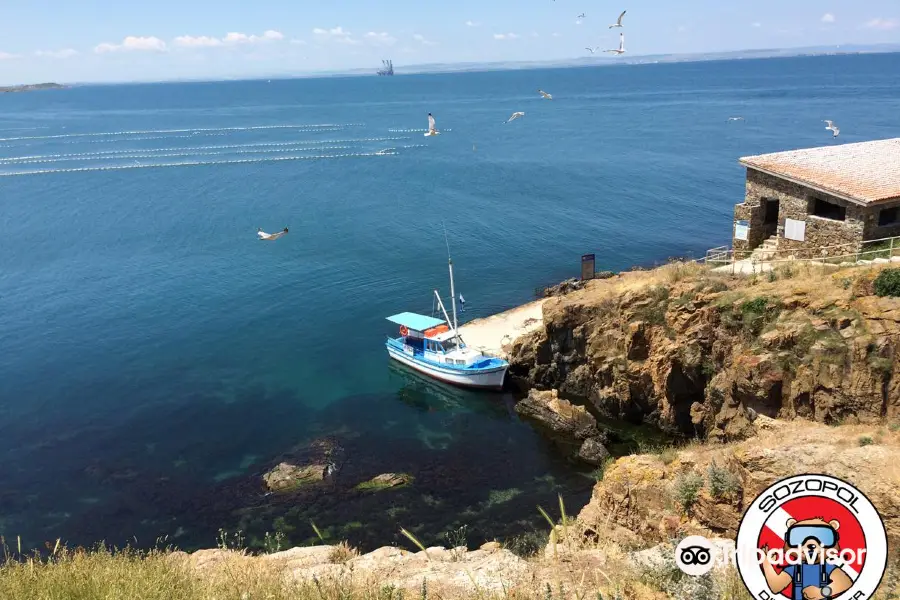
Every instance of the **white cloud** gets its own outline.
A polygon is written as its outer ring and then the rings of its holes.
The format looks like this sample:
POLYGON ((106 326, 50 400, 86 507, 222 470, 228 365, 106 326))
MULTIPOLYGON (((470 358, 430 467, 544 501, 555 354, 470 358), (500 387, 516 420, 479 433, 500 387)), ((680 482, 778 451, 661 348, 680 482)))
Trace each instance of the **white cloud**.
POLYGON ((371 31, 366 33, 364 37, 367 42, 377 45, 387 46, 391 46, 395 44, 397 40, 387 32, 375 32, 371 31))
POLYGON ((340 26, 338 26, 330 29, 316 28, 313 29, 313 34, 321 39, 325 39, 339 43, 354 45, 361 43, 352 36, 351 32, 345 30, 340 26))
POLYGON ((16 58, 18 58, 18 56, 14 54, 4 52, 0 52, 0 60, 10 60, 16 58))
POLYGON ((512 40, 520 38, 516 33, 495 33, 492 37, 496 40, 512 40))
POLYGON ((551 33, 552 37, 556 38, 560 37, 560 33, 556 32, 551 33))
POLYGON ((758 28, 759 28, 763 25, 759 22, 753 22, 752 24, 751 22, 751 27, 758 28))
POLYGON ((530 34, 532 38, 537 38, 539 37, 539 33, 537 32, 533 32, 530 34))
POLYGON ((56 51, 49 51, 39 50, 35 52, 35 56, 45 58, 55 58, 62 59, 69 58, 78 54, 76 50, 69 48, 56 51))
POLYGON ((465 25, 468 27, 480 27, 481 23, 470 20, 466 20, 465 25))
POLYGON ((431 41, 427 39, 421 34, 416 33, 412 36, 415 41, 423 45, 430 46, 436 45, 436 42, 431 41))
POLYGON ((176 37, 173 41, 173 45, 184 47, 213 47, 222 45, 222 41, 217 38, 206 36, 192 36, 187 35, 176 37))
POLYGON ((228 44, 232 45, 239 44, 250 44, 279 41, 284 39, 284 35, 280 32, 273 30, 267 30, 260 36, 253 34, 249 35, 241 32, 229 32, 223 38, 219 38, 208 36, 195 36, 185 35, 176 37, 173 41, 173 45, 188 48, 192 48, 217 47, 228 44))
POLYGON ((94 52, 100 54, 121 51, 147 51, 164 52, 168 49, 166 43, 162 40, 153 36, 127 36, 120 44, 102 43, 94 48, 94 52))
POLYGON ((239 32, 228 32, 222 41, 225 43, 237 44, 250 42, 250 37, 246 34, 239 32))
POLYGON ((821 22, 824 23, 835 23, 836 19, 834 15, 831 13, 825 13, 821 18, 821 22))
POLYGON ((893 18, 886 19, 878 17, 867 22, 865 26, 870 29, 887 30, 892 30, 900 27, 900 21, 893 18))

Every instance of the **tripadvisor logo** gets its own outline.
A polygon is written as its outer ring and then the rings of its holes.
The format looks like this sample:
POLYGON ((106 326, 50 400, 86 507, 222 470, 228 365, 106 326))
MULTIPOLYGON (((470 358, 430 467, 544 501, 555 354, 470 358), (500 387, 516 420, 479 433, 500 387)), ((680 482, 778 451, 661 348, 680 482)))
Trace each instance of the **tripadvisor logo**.
POLYGON ((759 600, 786 598, 793 600, 816 600, 840 597, 849 600, 862 600, 872 597, 885 573, 888 553, 886 531, 881 517, 865 495, 849 483, 828 475, 806 474, 787 478, 774 483, 757 497, 746 512, 738 529, 735 561, 742 580, 752 596, 759 600))

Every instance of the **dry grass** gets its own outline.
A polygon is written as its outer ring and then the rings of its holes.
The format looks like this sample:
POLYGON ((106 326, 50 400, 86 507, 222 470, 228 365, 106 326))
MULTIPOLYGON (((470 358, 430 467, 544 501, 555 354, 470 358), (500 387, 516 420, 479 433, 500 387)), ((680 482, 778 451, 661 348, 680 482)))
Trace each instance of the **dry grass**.
POLYGON ((359 556, 359 551, 344 541, 334 546, 333 546, 328 558, 330 563, 335 564, 344 564, 356 557, 359 556))

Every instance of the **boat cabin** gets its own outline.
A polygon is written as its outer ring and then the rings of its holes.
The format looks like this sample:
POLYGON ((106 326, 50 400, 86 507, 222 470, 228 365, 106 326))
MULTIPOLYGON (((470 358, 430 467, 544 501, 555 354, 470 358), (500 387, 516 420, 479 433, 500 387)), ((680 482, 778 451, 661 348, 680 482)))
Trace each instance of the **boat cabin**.
POLYGON ((459 335, 444 320, 408 312, 392 316, 387 319, 400 326, 398 338, 391 338, 388 342, 403 348, 403 352, 412 357, 443 365, 465 368, 481 362, 484 358, 481 354, 468 348, 459 335))

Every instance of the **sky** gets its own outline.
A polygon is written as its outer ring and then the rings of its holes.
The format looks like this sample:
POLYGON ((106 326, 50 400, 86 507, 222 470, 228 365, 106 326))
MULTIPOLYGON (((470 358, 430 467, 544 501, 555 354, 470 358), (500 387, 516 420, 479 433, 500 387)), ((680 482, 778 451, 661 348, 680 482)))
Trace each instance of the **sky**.
MULTIPOLYGON (((448 2, 401 0, 253 0, 0 0, 0 84, 45 82, 100 82, 288 76, 317 72, 379 67, 381 58, 392 58, 396 68, 417 64, 565 59, 589 56, 586 47, 616 48, 619 30, 607 29, 623 9, 628 55, 686 53, 849 44, 900 43, 900 0, 757 0, 741 3, 724 0, 614 0, 452 0, 448 2)), ((613 61, 614 56, 597 52, 597 61, 613 61)))

